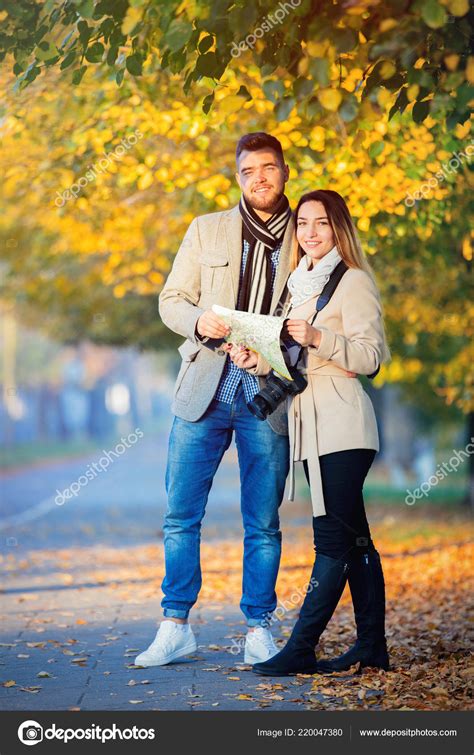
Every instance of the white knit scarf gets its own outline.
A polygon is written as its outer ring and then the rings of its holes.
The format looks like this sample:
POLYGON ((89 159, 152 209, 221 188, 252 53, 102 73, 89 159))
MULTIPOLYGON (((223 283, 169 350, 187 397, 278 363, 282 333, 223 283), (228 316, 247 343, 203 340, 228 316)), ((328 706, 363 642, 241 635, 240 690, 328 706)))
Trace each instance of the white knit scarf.
POLYGON ((293 271, 288 280, 288 287, 291 297, 291 307, 296 307, 321 293, 335 268, 342 259, 335 245, 324 257, 316 261, 306 255, 301 260, 297 268, 293 271), (308 265, 313 261, 313 268, 308 270, 308 265))

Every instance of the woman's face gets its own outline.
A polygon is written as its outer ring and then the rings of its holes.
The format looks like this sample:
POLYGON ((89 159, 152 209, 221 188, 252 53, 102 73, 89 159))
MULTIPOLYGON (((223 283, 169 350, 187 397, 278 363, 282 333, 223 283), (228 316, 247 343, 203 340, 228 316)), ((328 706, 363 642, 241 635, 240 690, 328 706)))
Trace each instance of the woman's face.
POLYGON ((301 247, 307 255, 315 261, 319 260, 327 254, 335 245, 335 240, 333 231, 330 225, 324 205, 319 201, 312 200, 304 203, 299 209, 296 228, 297 239, 301 247))

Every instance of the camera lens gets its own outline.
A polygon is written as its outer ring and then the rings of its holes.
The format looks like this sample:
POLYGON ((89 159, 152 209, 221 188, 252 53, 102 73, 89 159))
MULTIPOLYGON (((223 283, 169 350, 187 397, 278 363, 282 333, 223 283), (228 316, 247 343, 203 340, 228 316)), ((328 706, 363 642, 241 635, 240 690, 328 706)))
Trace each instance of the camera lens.
POLYGON ((265 420, 269 412, 269 406, 267 401, 261 395, 257 394, 251 402, 249 402, 248 407, 252 414, 256 417, 261 420, 265 420))

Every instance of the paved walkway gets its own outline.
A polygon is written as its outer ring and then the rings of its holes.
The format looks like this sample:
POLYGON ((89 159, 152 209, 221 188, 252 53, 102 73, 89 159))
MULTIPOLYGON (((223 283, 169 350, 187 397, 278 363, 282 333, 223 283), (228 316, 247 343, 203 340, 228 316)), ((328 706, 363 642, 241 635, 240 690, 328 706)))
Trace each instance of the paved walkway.
MULTIPOLYGON (((258 677, 243 662, 243 652, 237 653, 246 629, 238 607, 208 597, 200 601, 192 616, 199 647, 197 653, 187 661, 160 668, 140 669, 133 666, 134 657, 153 640, 160 614, 160 583, 163 564, 152 561, 161 552, 162 520, 165 506, 164 475, 167 431, 140 441, 62 506, 54 504, 54 496, 77 479, 101 453, 84 458, 41 465, 5 475, 1 481, 3 506, 0 530, 3 558, 7 576, 2 595, 2 630, 0 636, 0 706, 7 710, 40 710, 79 708, 83 710, 146 709, 300 709, 310 687, 310 679, 275 680, 258 677)), ((230 449, 221 466, 208 505, 203 540, 219 549, 222 537, 237 540, 242 537, 239 507, 239 481, 234 448, 230 449)), ((290 628, 294 615, 289 613, 286 628, 290 628)), ((291 510, 292 523, 298 509, 291 510)))

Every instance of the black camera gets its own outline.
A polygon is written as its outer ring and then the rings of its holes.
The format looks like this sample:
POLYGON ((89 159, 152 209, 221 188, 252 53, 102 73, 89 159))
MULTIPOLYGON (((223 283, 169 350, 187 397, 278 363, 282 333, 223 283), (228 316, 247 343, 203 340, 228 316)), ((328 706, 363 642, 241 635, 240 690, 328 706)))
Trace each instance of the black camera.
POLYGON ((258 393, 248 405, 249 409, 254 416, 261 420, 265 420, 287 397, 296 395, 302 392, 307 386, 307 379, 294 367, 289 365, 288 370, 294 380, 289 380, 279 375, 273 371, 268 375, 264 388, 258 393))

